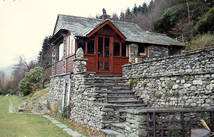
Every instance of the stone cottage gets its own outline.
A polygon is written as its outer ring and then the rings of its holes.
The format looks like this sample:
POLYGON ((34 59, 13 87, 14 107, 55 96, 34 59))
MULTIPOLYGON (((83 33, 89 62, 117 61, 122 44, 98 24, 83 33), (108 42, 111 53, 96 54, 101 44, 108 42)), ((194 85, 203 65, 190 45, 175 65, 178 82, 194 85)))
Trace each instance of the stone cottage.
POLYGON ((159 34, 146 31, 142 30, 137 24, 125 22, 106 20, 97 19, 63 15, 58 15, 56 23, 53 34, 52 43, 54 48, 53 53, 53 60, 52 75, 67 73, 73 72, 73 59, 75 59, 76 50, 81 47, 84 53, 84 58, 87 58, 87 72, 105 73, 114 74, 122 74, 122 65, 129 63, 140 62, 142 58, 149 57, 161 57, 180 54, 184 48, 184 44, 173 39, 163 34, 159 34))
MULTIPOLYGON (((204 104, 204 106, 212 106, 213 102, 214 80, 213 64, 214 48, 184 54, 180 55, 184 48, 184 44, 170 38, 165 35, 144 31, 137 25, 133 23, 88 18, 62 15, 58 15, 52 38, 52 73, 48 97, 48 101, 52 109, 58 110, 62 113, 66 110, 70 113, 70 118, 93 129, 98 130, 109 136, 129 136, 133 137, 146 136, 159 136, 160 132, 164 136, 166 134, 170 137, 170 132, 163 127, 159 130, 155 128, 157 123, 154 119, 156 116, 155 109, 146 109, 149 107, 154 107, 187 106, 198 106, 204 104), (194 103, 196 98, 199 103, 194 103), (202 93, 206 88, 208 91, 202 93), (196 93, 196 89, 201 90, 196 93)), ((189 133, 190 128, 184 129, 184 123, 189 123, 191 122, 178 121, 193 114, 188 108, 185 115, 176 116, 182 118, 177 120, 181 126, 176 128, 183 132, 189 133)), ((166 111, 161 109, 157 114, 166 111)), ((171 131, 171 124, 168 120, 169 127, 171 131)), ((159 114, 156 118, 160 119, 159 114)), ((174 118, 172 115, 168 117, 174 118)))

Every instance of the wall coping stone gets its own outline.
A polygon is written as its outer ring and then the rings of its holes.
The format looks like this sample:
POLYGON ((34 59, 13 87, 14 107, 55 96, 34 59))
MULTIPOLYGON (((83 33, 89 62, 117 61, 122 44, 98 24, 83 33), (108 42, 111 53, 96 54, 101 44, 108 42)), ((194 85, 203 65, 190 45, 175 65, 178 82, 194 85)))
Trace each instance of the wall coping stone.
POLYGON ((138 115, 146 113, 159 112, 177 112, 175 111, 180 112, 189 112, 204 111, 214 111, 214 107, 205 107, 207 108, 201 107, 186 107, 182 108, 178 107, 180 108, 171 107, 163 108, 159 107, 157 108, 144 108, 139 110, 135 109, 130 109, 126 110, 127 113, 132 114, 138 115))
POLYGON ((70 75, 70 73, 63 73, 61 74, 57 74, 49 77, 51 78, 60 77, 68 75, 70 75))
POLYGON ((73 61, 87 61, 89 59, 85 58, 77 58, 73 59, 73 61))
POLYGON ((154 76, 145 75, 140 77, 130 77, 129 79, 144 78, 155 78, 160 77, 158 78, 163 77, 167 77, 182 76, 188 76, 199 75, 214 74, 214 70, 209 70, 211 71, 203 72, 197 72, 191 73, 187 72, 177 73, 178 74, 174 73, 166 75, 155 75, 155 74, 154 72, 154 76))

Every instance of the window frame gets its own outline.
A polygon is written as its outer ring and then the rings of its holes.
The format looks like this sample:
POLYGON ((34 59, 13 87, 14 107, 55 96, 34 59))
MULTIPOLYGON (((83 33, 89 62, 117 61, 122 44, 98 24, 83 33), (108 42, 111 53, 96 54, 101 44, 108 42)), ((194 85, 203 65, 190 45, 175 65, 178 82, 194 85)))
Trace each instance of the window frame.
POLYGON ((138 56, 141 57, 147 57, 148 55, 148 47, 143 45, 140 45, 139 43, 138 48, 138 56), (140 47, 144 47, 145 51, 144 53, 139 51, 140 47))
POLYGON ((95 55, 95 39, 88 39, 86 43, 86 55, 95 55), (93 41, 93 53, 89 53, 88 51, 90 50, 88 50, 89 48, 88 44, 89 46, 89 41, 93 41))

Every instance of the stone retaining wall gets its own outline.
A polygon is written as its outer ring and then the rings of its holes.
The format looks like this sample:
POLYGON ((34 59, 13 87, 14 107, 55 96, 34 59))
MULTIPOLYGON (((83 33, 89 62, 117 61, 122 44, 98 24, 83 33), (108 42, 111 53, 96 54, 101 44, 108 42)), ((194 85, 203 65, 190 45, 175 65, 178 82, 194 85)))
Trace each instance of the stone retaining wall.
POLYGON ((147 59, 140 63, 133 64, 129 65, 124 65, 123 70, 123 77, 131 79, 129 84, 134 85, 133 90, 149 107, 156 107, 179 106, 201 106, 199 107, 214 106, 214 47, 209 48, 187 52, 182 55, 163 58, 159 58, 147 59))
POLYGON ((58 112, 62 113, 66 112, 64 110, 70 111, 70 118, 74 120, 79 123, 83 124, 93 129, 97 129, 98 130, 102 128, 102 120, 104 112, 102 111, 104 106, 102 104, 106 102, 107 92, 105 88, 106 87, 99 87, 94 84, 94 81, 95 77, 94 73, 90 73, 86 72, 86 61, 88 60, 83 58, 83 53, 82 49, 79 49, 76 54, 76 59, 72 60, 74 61, 74 67, 73 74, 68 74, 58 75, 52 76, 50 84, 50 89, 48 97, 48 101, 50 106, 54 111, 58 110, 58 112))
MULTIPOLYGON (((65 92, 67 91, 67 93, 69 89, 68 85, 69 85, 69 81, 70 77, 69 74, 63 74, 65 75, 60 75, 51 77, 50 86, 50 90, 48 94, 48 100, 50 107, 53 111, 55 111, 59 110, 60 114, 61 113, 64 105, 63 105, 65 92)), ((70 83, 71 86, 73 84, 70 83)), ((72 86, 71 87, 72 90, 72 86)))

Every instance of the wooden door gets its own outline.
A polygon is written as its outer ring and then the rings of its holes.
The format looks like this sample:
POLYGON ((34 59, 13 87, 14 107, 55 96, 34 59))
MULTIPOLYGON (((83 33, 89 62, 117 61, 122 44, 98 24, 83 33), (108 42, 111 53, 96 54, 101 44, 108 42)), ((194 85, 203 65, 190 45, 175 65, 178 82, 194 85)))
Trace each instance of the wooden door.
POLYGON ((113 52, 112 45, 113 37, 109 36, 97 36, 96 39, 97 59, 96 58, 97 66, 96 64, 97 68, 97 72, 102 73, 111 73, 113 68, 112 59, 112 50, 113 52))

